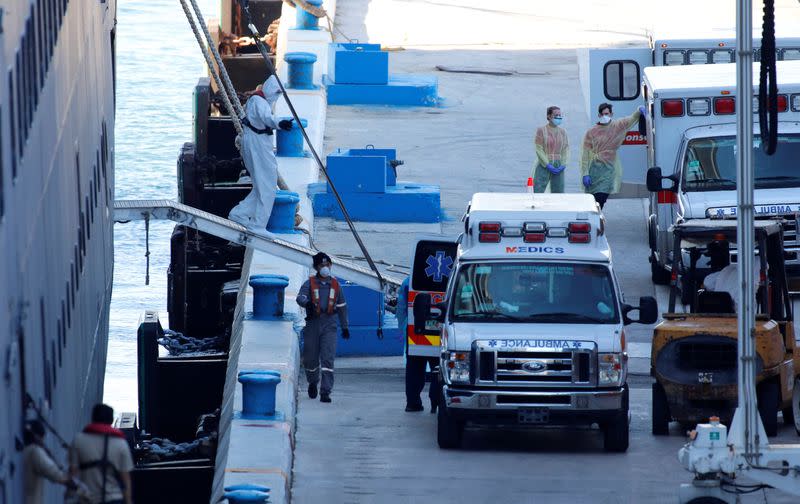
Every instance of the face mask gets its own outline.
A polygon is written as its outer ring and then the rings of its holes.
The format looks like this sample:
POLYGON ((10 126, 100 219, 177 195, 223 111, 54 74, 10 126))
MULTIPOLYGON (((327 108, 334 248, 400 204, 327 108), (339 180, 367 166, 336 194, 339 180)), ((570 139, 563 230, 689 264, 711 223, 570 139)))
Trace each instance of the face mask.
POLYGON ((326 266, 325 266, 321 268, 320 268, 319 272, 320 276, 325 277, 329 277, 331 272, 330 267, 326 266))
POLYGON ((604 116, 600 116, 599 121, 600 124, 606 124, 610 123, 612 119, 611 116, 603 115, 604 116))
POLYGON ((554 126, 559 126, 562 122, 562 118, 560 117, 553 117, 551 121, 554 126))

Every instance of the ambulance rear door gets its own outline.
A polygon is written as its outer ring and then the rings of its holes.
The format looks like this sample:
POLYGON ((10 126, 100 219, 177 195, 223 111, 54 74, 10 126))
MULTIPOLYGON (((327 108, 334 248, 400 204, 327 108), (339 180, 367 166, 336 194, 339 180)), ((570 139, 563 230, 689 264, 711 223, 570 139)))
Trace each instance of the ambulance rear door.
MULTIPOLYGON (((598 106, 602 103, 610 103, 613 108, 614 117, 618 119, 630 115, 641 105, 645 104, 641 85, 644 67, 653 66, 653 50, 648 46, 633 48, 590 49, 588 56, 589 62, 589 99, 587 105, 587 111, 590 125, 596 122, 598 106)), ((619 197, 646 197, 650 194, 646 190, 645 180, 647 168, 646 145, 646 138, 634 125, 628 133, 623 144, 618 152, 623 168, 622 186, 619 197)))
POLYGON ((413 303, 416 296, 420 293, 431 293, 433 303, 443 302, 448 282, 454 269, 457 251, 457 241, 451 237, 431 236, 419 237, 414 247, 408 297, 408 310, 407 335, 408 355, 417 356, 436 357, 440 356, 440 344, 441 324, 436 321, 428 321, 423 334, 415 334, 413 320, 413 303))

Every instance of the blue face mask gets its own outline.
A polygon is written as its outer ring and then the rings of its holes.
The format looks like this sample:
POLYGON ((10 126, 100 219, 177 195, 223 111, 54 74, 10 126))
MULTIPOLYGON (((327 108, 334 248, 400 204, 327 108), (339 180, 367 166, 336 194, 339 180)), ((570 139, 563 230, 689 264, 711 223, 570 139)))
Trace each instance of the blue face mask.
POLYGON ((319 272, 320 276, 324 277, 325 278, 329 277, 331 272, 330 267, 326 266, 324 266, 320 268, 319 272))
POLYGON ((560 117, 553 117, 551 121, 554 126, 559 126, 562 122, 562 118, 560 117))

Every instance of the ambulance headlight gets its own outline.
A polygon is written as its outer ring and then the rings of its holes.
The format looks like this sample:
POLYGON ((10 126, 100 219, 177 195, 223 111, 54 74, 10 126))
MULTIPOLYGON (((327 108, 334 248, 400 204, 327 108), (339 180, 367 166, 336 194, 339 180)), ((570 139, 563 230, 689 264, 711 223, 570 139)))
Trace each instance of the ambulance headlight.
POLYGON ((469 383, 470 378, 469 373, 470 369, 469 354, 468 352, 448 352, 446 361, 447 375, 451 383, 469 383))
POLYGON ((626 355, 622 353, 600 353, 598 357, 598 369, 599 373, 598 382, 598 386, 617 386, 621 385, 625 378, 626 355))

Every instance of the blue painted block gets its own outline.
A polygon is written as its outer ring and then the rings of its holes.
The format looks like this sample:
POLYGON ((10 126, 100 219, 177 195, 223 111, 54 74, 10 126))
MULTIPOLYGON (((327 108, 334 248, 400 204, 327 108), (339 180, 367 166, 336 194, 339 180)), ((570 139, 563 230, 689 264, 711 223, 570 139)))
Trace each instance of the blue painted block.
MULTIPOLYGON (((385 193, 339 193, 352 219, 356 221, 379 222, 408 222, 437 223, 441 221, 440 188, 435 185, 422 185, 403 182, 398 182, 396 186, 388 187, 385 193)), ((334 196, 327 192, 327 183, 317 183, 308 185, 308 195, 312 202, 315 217, 330 217, 340 220, 344 220, 334 196)))
POLYGON ((350 151, 340 149, 327 156, 327 171, 339 193, 384 193, 387 185, 386 168, 387 161, 385 156, 376 155, 354 156, 350 155, 350 151))
POLYGON ((388 66, 388 52, 381 51, 380 44, 338 43, 329 44, 328 77, 337 84, 367 84, 386 85, 389 79, 388 66))
POLYGON ((387 85, 369 84, 340 84, 334 81, 328 76, 323 76, 323 82, 327 89, 328 105, 380 105, 433 107, 438 105, 438 79, 434 76, 410 75, 390 75, 387 85))
POLYGON ((391 356, 404 354, 404 341, 402 332, 398 329, 396 318, 387 314, 384 318, 383 333, 383 339, 379 339, 377 333, 377 325, 367 326, 350 326, 350 338, 346 340, 342 339, 340 334, 337 343, 337 356, 391 356))
POLYGON ((358 326, 377 326, 378 322, 378 317, 384 317, 384 294, 358 285, 350 282, 339 279, 348 309, 348 319, 351 328, 358 326))
POLYGON ((382 156, 386 158, 386 186, 392 186, 396 185, 396 173, 389 163, 389 161, 396 160, 397 156, 396 149, 387 149, 366 148, 362 149, 349 149, 349 156, 382 156))

